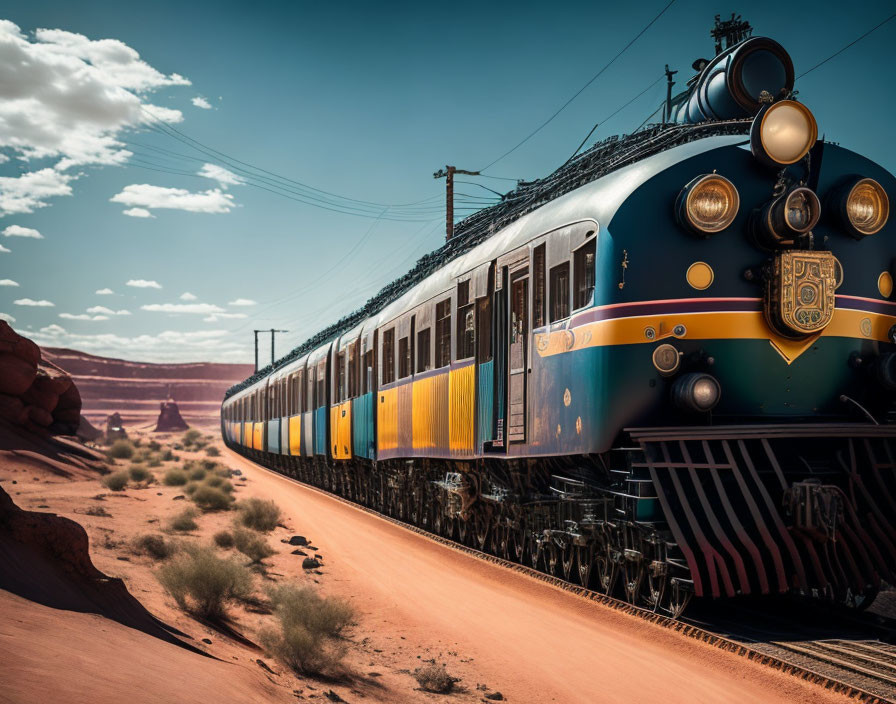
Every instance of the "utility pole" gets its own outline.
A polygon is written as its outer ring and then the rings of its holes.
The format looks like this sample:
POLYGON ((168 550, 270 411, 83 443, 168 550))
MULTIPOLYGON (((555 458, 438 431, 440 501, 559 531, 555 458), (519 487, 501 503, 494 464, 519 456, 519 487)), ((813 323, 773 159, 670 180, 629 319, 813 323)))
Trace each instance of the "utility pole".
POLYGON ((667 80, 667 94, 664 109, 663 123, 665 124, 669 122, 671 118, 672 88, 675 84, 672 77, 679 71, 670 71, 668 64, 665 64, 665 73, 667 80))
POLYGON ((271 365, 273 365, 275 360, 274 343, 275 337, 275 333, 282 332, 282 333, 289 332, 285 330, 269 329, 271 330, 254 330, 255 358, 255 371, 257 372, 259 368, 258 339, 258 334, 262 332, 271 332, 271 365))
POLYGON ((454 166, 446 165, 445 169, 441 169, 433 174, 434 178, 446 178, 446 241, 451 239, 454 233, 454 205, 453 201, 454 193, 454 174, 476 175, 480 175, 480 171, 473 171, 458 169, 454 166))

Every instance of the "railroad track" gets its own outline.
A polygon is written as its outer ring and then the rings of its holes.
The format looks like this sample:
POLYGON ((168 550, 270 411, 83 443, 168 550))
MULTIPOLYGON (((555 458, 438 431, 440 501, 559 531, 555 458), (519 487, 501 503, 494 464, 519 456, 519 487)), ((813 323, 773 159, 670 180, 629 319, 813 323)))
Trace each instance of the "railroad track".
MULTIPOLYGON (((509 561, 438 535, 412 524, 351 501, 332 492, 265 467, 257 465, 306 488, 411 531, 443 545, 483 560, 521 573, 587 600, 596 602, 722 649, 847 696, 864 704, 896 704, 896 646, 879 640, 765 640, 762 629, 738 624, 739 628, 723 628, 720 633, 714 624, 687 618, 676 620, 569 582, 521 564, 509 561)), ((896 627, 881 625, 884 630, 896 633, 896 627)))

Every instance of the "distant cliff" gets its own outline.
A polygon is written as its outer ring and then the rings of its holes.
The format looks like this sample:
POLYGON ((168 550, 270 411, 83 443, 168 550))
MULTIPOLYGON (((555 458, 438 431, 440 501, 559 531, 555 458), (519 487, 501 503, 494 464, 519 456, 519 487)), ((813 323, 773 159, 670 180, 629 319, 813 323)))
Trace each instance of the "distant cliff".
POLYGON ((182 415, 190 424, 216 422, 221 401, 227 388, 253 373, 253 365, 211 363, 165 364, 137 362, 97 356, 74 350, 59 348, 42 348, 43 357, 69 373, 75 381, 80 392, 83 404, 82 413, 95 424, 103 422, 108 414, 118 411, 126 424, 145 424, 154 423, 159 413, 160 403, 171 397, 177 402, 182 415))

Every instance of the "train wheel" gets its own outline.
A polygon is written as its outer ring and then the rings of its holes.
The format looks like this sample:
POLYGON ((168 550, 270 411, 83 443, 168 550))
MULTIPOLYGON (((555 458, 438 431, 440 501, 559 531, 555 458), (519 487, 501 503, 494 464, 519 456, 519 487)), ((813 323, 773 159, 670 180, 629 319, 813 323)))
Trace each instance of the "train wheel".
POLYGON ((607 595, 612 595, 615 588, 618 573, 616 561, 612 559, 608 550, 604 548, 595 554, 594 564, 596 571, 597 584, 596 586, 598 591, 607 595))
POLYGON ((457 518, 457 534, 458 542, 465 545, 467 544, 468 531, 469 527, 468 521, 462 517, 457 518))
POLYGON ((524 527, 512 527, 509 531, 509 547, 510 559, 521 564, 524 562, 526 555, 526 547, 527 543, 526 536, 526 532, 524 527))
POLYGON ((541 569, 543 550, 543 545, 541 541, 538 540, 533 536, 528 537, 525 551, 527 555, 529 563, 532 568, 537 570, 541 569))
POLYGON ((594 549, 592 544, 576 546, 576 563, 578 583, 586 588, 590 588, 592 570, 594 565, 594 549))
POLYGON ((669 591, 669 600, 667 608, 672 618, 675 619, 679 618, 687 606, 693 594, 691 590, 686 589, 681 586, 678 581, 673 579, 669 591))
POLYGON ((638 605, 640 600, 639 598, 645 571, 642 559, 635 560, 627 558, 623 560, 622 570, 623 584, 625 592, 625 598, 631 604, 638 605))
POLYGON ((658 611, 663 598, 666 587, 667 577, 665 574, 655 574, 656 570, 650 565, 646 570, 645 578, 643 579, 641 591, 641 600, 643 605, 655 612, 658 611))
POLYGON ((477 511, 473 520, 473 532, 474 546, 479 550, 486 551, 487 543, 491 533, 490 529, 489 515, 482 511, 477 511))
MULTIPOLYGON (((559 548, 559 553, 560 569, 562 573, 560 576, 567 582, 573 581, 574 577, 574 571, 573 569, 576 563, 576 555, 577 551, 575 546, 571 544, 567 544, 564 548, 559 548)), ((575 575, 577 578, 577 570, 575 575)))

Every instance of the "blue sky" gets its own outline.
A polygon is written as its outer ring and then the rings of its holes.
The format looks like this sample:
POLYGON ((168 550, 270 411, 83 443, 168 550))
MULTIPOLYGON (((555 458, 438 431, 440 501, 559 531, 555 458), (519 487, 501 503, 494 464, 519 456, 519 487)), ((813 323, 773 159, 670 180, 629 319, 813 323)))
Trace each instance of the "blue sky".
MULTIPOLYGON (((0 36, 0 234, 0 313, 40 343, 147 361, 252 361, 252 328, 285 328, 277 355, 358 305, 444 239, 443 187, 431 174, 447 163, 478 170, 517 143, 575 93, 667 3, 497 3, 407 4, 274 2, 63 3, 34 0, 6 10, 0 36), (333 212, 271 193, 261 171, 247 184, 233 159, 364 204, 320 195, 340 209, 363 209, 365 217, 333 212), (186 137, 164 133, 150 115, 163 118, 186 137)), ((529 179, 545 175, 564 162, 592 126, 659 78, 667 62, 686 80, 694 59, 713 55, 709 31, 714 15, 743 11, 758 35, 775 37, 790 52, 798 75, 892 13, 892 2, 877 1, 855 6, 820 2, 752 3, 750 7, 678 0, 624 55, 537 136, 485 172, 493 177, 529 179)), ((889 137, 895 98, 890 70, 895 20, 796 84, 802 100, 815 112, 821 133, 896 170, 896 146, 889 137)), ((594 133, 591 141, 635 129, 663 99, 661 81, 594 133)), ((484 187, 462 185, 462 207, 478 208, 493 196, 484 187)), ((482 186, 504 192, 514 184, 500 178, 475 178, 482 186)), ((294 197, 303 187, 284 181, 294 197)))

